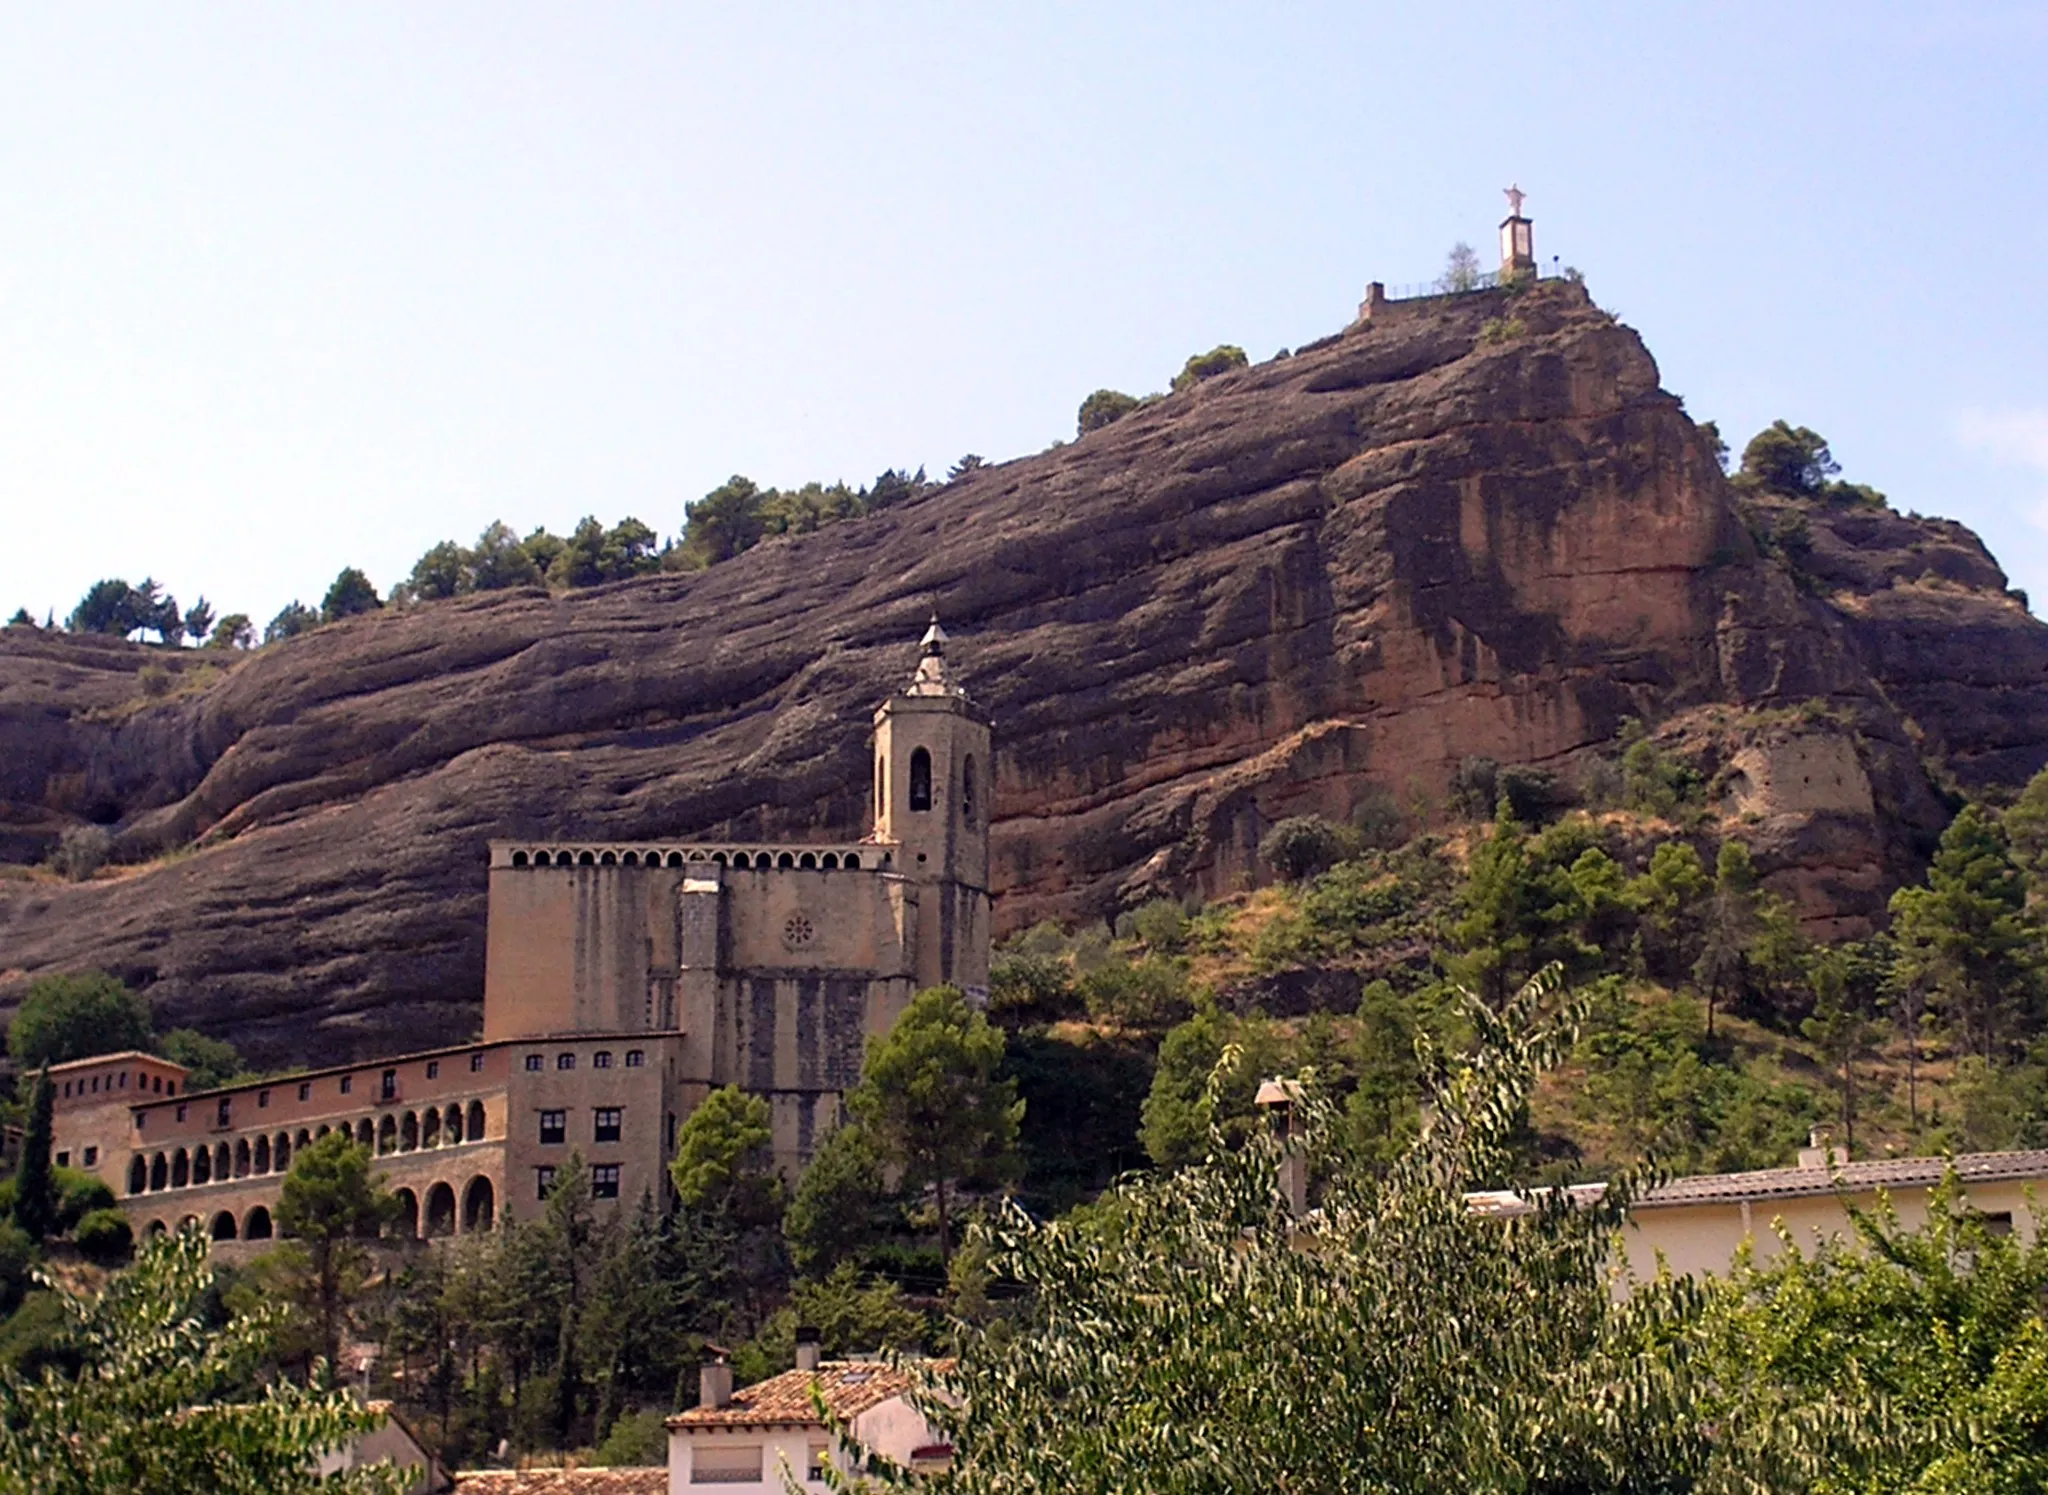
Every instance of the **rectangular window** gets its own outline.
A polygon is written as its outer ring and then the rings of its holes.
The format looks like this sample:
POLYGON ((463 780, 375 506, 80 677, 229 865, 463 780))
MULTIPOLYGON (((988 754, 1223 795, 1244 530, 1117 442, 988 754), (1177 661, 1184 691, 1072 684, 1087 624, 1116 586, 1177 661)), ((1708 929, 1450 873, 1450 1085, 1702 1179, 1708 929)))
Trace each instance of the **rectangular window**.
POLYGON ((826 1476, 826 1462, 829 1450, 827 1445, 813 1444, 808 1449, 805 1478, 807 1482, 824 1483, 826 1476))
POLYGON ((298 1087, 298 1100, 302 1102, 310 1100, 312 1086, 310 1082, 301 1082, 298 1087))
POLYGON ((128 1076, 125 1070, 120 1075, 118 1083, 119 1088, 127 1088, 127 1082, 128 1076))
POLYGON ((164 1093, 169 1096, 175 1096, 177 1093, 177 1082, 175 1079, 165 1080, 164 1093))
POLYGON ((426 1078, 431 1080, 439 1078, 439 1061, 428 1061, 426 1065, 426 1078))
POLYGON ((612 1067, 612 1053, 607 1050, 595 1051, 592 1057, 593 1068, 600 1069, 607 1069, 612 1067))
POLYGON ((573 1070, 576 1066, 576 1055, 572 1053, 560 1053, 557 1058, 557 1068, 562 1071, 573 1070))
POLYGON ((664 1145, 666 1153, 673 1155, 676 1150, 677 1130, 678 1122, 675 1113, 667 1113, 665 1118, 664 1145))
POLYGON ((258 1101, 258 1105, 259 1109, 265 1109, 269 1108, 271 1092, 267 1089, 259 1090, 258 1101))
POLYGON ((530 1054, 525 1057, 525 1069, 529 1072, 540 1072, 543 1068, 543 1057, 538 1054, 530 1054))
POLYGON ((182 1102, 176 1109, 176 1121, 181 1123, 187 1121, 188 1106, 182 1102))
POLYGON ((486 1056, 481 1052, 471 1054, 469 1065, 471 1072, 479 1072, 483 1070, 486 1056))
POLYGON ((227 1097, 221 1097, 217 1104, 217 1114, 216 1125, 223 1127, 230 1125, 231 1119, 231 1099, 227 1097))
POLYGON ((152 1082, 151 1086, 153 1093, 162 1093, 163 1089, 163 1080, 160 1075, 152 1078, 152 1082))
POLYGON ((761 1483, 764 1451, 760 1445, 719 1445, 703 1444, 692 1450, 691 1479, 692 1484, 728 1484, 761 1483))
POLYGON ((98 1148, 94 1146, 86 1146, 83 1151, 83 1162, 85 1167, 90 1168, 96 1166, 98 1159, 98 1148))
POLYGON ((72 1082, 66 1081, 63 1088, 63 1094, 64 1098, 71 1098, 72 1094, 72 1082))
POLYGON ((97 1093, 100 1088, 100 1076, 93 1076, 91 1082, 91 1088, 92 1092, 97 1093))
POLYGON ((345 1075, 339 1079, 339 1092, 345 1095, 351 1093, 353 1076, 345 1075))
POLYGON ((625 1067, 643 1067, 645 1060, 644 1050, 634 1049, 627 1051, 625 1058, 625 1067))
POLYGON ((622 1111, 618 1108, 597 1108, 594 1113, 595 1121, 593 1141, 601 1143, 606 1142, 616 1142, 620 1140, 622 1111))
POLYGON ((57 1167, 69 1167, 70 1163, 70 1154, 68 1150, 56 1152, 55 1161, 57 1167))
POLYGON ((139 1132, 145 1129, 148 1118, 148 1112, 137 1112, 135 1116, 135 1123, 137 1131, 139 1132))
POLYGON ((554 1166, 544 1165, 536 1168, 536 1184, 537 1198, 543 1200, 547 1199, 554 1185, 556 1170, 554 1166))
POLYGON ((542 1110, 539 1114, 539 1142, 544 1145, 559 1145, 565 1141, 566 1122, 566 1112, 562 1110, 542 1110))
POLYGON ((617 1199, 620 1192, 620 1164, 596 1164, 591 1168, 592 1198, 617 1199))
POLYGON ((396 1073, 394 1069, 387 1069, 382 1072, 380 1085, 381 1093, 381 1099, 387 1101, 394 1100, 397 1095, 396 1073))
POLYGON ((1987 1233, 1994 1237, 2007 1237, 2013 1234, 2013 1215, 2011 1211, 1987 1212, 1983 1217, 1987 1233))

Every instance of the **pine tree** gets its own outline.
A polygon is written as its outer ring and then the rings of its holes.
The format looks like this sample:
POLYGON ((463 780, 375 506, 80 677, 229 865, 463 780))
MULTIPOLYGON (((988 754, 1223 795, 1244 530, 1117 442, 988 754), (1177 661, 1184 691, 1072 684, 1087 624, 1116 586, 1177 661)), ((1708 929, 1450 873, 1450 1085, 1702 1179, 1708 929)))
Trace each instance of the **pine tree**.
POLYGON ((2025 880, 2012 856, 2003 827, 1978 805, 1966 806, 1944 834, 1924 887, 1902 889, 1892 898, 1893 935, 1899 954, 1899 980, 1910 988, 1926 991, 1969 1049, 1992 1061, 2018 1027, 2031 1025, 2039 1005, 2038 932, 2025 911, 2025 880))

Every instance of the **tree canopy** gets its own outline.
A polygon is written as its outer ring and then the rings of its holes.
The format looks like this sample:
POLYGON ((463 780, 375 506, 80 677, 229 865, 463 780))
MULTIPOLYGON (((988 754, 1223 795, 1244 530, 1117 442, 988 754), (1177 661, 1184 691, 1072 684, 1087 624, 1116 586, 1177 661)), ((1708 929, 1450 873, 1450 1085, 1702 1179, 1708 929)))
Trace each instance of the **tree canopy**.
POLYGON ((149 1006, 116 978, 102 971, 44 975, 32 982, 8 1030, 8 1048, 17 1065, 25 1068, 61 1063, 98 1054, 149 1049, 152 1045, 149 1006))

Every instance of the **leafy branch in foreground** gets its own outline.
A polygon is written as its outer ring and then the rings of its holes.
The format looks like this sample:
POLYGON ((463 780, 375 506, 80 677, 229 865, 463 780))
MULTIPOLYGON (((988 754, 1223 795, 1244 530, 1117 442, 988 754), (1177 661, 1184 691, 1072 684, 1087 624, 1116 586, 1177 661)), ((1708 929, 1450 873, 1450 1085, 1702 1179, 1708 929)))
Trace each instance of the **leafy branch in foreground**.
POLYGON ((1561 994, 1554 967, 1533 978, 1498 1011, 1468 1000, 1477 1047, 1455 1066, 1424 1052, 1422 1069, 1436 1076, 1433 1120, 1381 1177, 1341 1162, 1337 1115, 1306 1074, 1298 1141, 1263 1133, 1236 1147, 1219 1131, 1198 1165, 1122 1182, 1090 1216, 1039 1224, 1013 1209, 985 1231, 994 1269, 1025 1290, 1018 1319, 987 1328, 959 1325, 960 1359, 934 1375, 920 1402, 957 1454, 949 1472, 922 1476, 876 1467, 867 1476, 893 1488, 953 1492, 1120 1492, 1537 1490, 1612 1491, 1675 1488, 1710 1462, 1711 1448, 1690 1394, 1685 1338, 1700 1292, 1690 1281, 1653 1281, 1617 1301, 1610 1273, 1613 1237, 1640 1180, 1625 1176, 1595 1200, 1539 1193, 1515 1219, 1475 1217, 1463 1197, 1502 1172, 1537 1076, 1571 1048, 1586 1001, 1561 994), (1318 1190, 1314 1208, 1298 1219, 1285 1208, 1281 1183, 1288 1147, 1301 1146, 1318 1190))
POLYGON ((205 1313, 214 1278, 203 1233, 190 1229, 175 1236, 158 1236, 142 1248, 134 1265, 92 1299, 63 1293, 69 1357, 32 1379, 0 1367, 0 1495, 179 1495, 199 1489, 241 1495, 373 1495, 398 1495, 408 1482, 386 1463, 322 1479, 317 1459, 382 1421, 345 1392, 278 1382, 250 1391, 255 1373, 270 1347, 276 1313, 236 1314, 222 1327, 210 1327, 205 1313))

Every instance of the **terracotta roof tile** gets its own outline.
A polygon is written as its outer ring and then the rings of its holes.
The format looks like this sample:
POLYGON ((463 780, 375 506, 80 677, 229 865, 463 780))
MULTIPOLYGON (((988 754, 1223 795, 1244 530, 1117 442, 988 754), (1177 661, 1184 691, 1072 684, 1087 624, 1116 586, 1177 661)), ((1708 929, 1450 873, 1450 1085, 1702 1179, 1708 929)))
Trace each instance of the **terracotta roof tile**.
POLYGON ((462 1471, 455 1475, 455 1495, 667 1495, 668 1472, 665 1466, 650 1467, 462 1471))
POLYGON ((835 1417, 851 1418, 885 1400, 908 1391, 915 1383, 911 1372, 880 1361, 825 1361, 816 1372, 792 1370, 734 1392, 730 1404, 721 1408, 694 1408, 666 1420, 670 1428, 788 1425, 823 1426, 811 1398, 814 1385, 835 1417))

